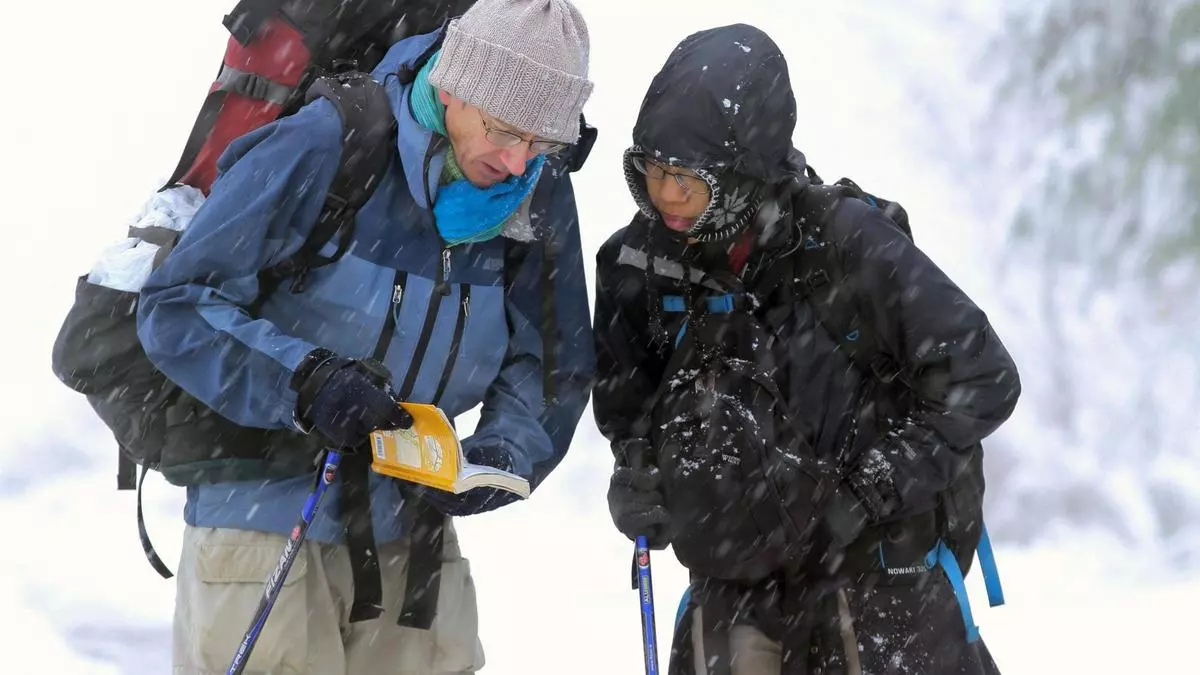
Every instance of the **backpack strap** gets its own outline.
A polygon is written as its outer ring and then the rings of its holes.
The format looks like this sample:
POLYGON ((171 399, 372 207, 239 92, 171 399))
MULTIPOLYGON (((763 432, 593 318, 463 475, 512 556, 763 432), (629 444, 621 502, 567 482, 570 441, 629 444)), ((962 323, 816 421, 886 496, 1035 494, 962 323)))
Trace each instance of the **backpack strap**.
MULTIPOLYGON (((149 467, 142 465, 137 483, 136 501, 137 505, 137 518, 139 537, 143 550, 149 562, 158 574, 165 579, 173 578, 173 574, 159 556, 150 541, 144 518, 142 493, 143 495, 143 484, 149 467)), ((128 460, 122 452, 122 459, 128 460)))
POLYGON ((366 73, 350 72, 318 79, 307 92, 306 101, 322 97, 331 101, 337 110, 343 125, 343 145, 337 169, 315 228, 299 251, 289 258, 260 272, 260 299, 274 290, 283 279, 292 278, 291 292, 303 292, 308 271, 339 261, 348 248, 353 237, 356 214, 369 199, 387 171, 395 150, 396 122, 384 87, 366 73), (320 252, 336 235, 338 239, 336 250, 328 257, 320 252))
MULTIPOLYGON (((542 251, 541 280, 541 335, 543 343, 543 399, 546 405, 558 404, 557 386, 554 376, 557 370, 557 352, 559 337, 554 281, 556 274, 556 262, 559 250, 551 227, 536 239, 542 251)), ((568 173, 574 173, 584 166, 598 135, 596 128, 588 124, 582 113, 580 113, 580 138, 571 148, 563 159, 564 170, 568 173)))
MULTIPOLYGON (((967 643, 974 643, 980 638, 979 628, 974 621, 963 572, 953 550, 940 538, 933 548, 927 553, 925 561, 927 568, 941 567, 951 586, 959 606, 965 629, 967 643)), ((993 551, 987 529, 984 525, 977 549, 990 607, 1003 606, 1005 600, 993 551)))
POLYGON ((837 181, 835 185, 844 188, 849 195, 861 200, 879 209, 903 231, 909 239, 913 238, 911 228, 906 210, 897 202, 887 200, 867 192, 851 179, 844 177, 837 181))
POLYGON ((861 294, 847 274, 841 252, 835 244, 818 238, 817 233, 836 217, 845 197, 855 196, 851 188, 840 185, 810 185, 802 195, 807 212, 806 221, 812 224, 802 232, 802 241, 795 254, 802 277, 794 281, 794 292, 807 299, 819 322, 837 342, 839 350, 861 369, 888 385, 902 377, 902 370, 895 359, 882 351, 874 324, 861 306, 861 294))
POLYGON ((157 269, 176 244, 181 232, 169 228, 156 226, 148 227, 129 227, 128 236, 159 247, 152 261, 152 268, 157 269))
MULTIPOLYGON (((357 213, 370 198, 389 167, 396 149, 396 122, 384 87, 367 74, 351 71, 317 79, 306 93, 306 103, 323 96, 333 103, 342 121, 342 150, 337 168, 315 227, 300 249, 290 257, 259 273, 260 294, 250 312, 257 313, 262 304, 284 279, 291 278, 290 292, 304 292, 308 271, 339 261, 346 252, 353 238, 357 213), (322 254, 325 246, 336 239, 336 247, 330 255, 322 254)), ((378 553, 371 522, 369 490, 369 457, 361 455, 348 455, 343 460, 340 503, 345 539, 351 561, 354 595, 349 620, 355 622, 377 618, 383 611, 378 553)))
MULTIPOLYGON (((511 289, 517 272, 523 263, 531 247, 537 246, 542 252, 539 284, 541 292, 539 333, 543 342, 542 368, 543 376, 543 400, 546 405, 556 404, 558 400, 557 384, 554 378, 557 368, 557 356, 558 340, 556 296, 554 286, 558 248, 554 240, 552 228, 539 228, 535 226, 535 239, 531 242, 519 242, 505 238, 504 266, 506 291, 511 289)), ((587 123, 585 117, 580 114, 580 139, 561 158, 563 170, 569 174, 581 169, 589 156, 598 134, 597 129, 587 123)))

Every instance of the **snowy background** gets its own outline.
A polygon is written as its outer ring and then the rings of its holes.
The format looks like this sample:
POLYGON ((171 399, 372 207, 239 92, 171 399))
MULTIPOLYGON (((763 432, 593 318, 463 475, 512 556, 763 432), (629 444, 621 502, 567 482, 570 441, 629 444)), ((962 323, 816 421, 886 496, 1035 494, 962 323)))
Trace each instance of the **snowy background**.
MULTIPOLYGON (((587 256, 634 211, 618 166, 644 90, 674 44, 695 30, 737 21, 766 28, 787 54, 800 108, 795 142, 828 181, 843 175, 908 207, 919 244, 987 310, 1021 369, 1026 392, 1012 420, 988 444, 988 511, 1009 604, 988 610, 977 573, 967 580, 983 635, 1005 673, 1184 672, 1200 590, 1200 401, 1194 268, 1172 267, 1165 296, 1130 295, 1132 284, 1097 285, 1084 259, 1061 263, 1012 236, 1022 209, 1055 182, 1054 163, 1090 157, 1087 143, 1052 136, 1047 110, 1013 108, 996 115, 997 53, 992 48, 1003 25, 991 3, 942 0, 787 0, 691 1, 578 0, 591 28, 594 95, 586 110, 601 137, 576 185, 587 256), (1039 159, 1018 175, 1010 165, 1030 153, 1039 159)), ((167 673, 174 584, 160 580, 141 557, 132 494, 115 491, 115 446, 83 400, 57 382, 49 370, 50 346, 73 295, 74 281, 172 170, 226 41, 220 18, 234 2, 27 2, 9 4, 0 49, 10 73, 0 114, 0 221, 10 243, 0 279, 9 326, 1 331, 4 384, 0 389, 0 606, 7 616, 0 640, 5 673, 167 673)), ((641 672, 637 596, 629 587, 630 545, 612 528, 604 503, 610 456, 587 411, 566 461, 529 502, 458 523, 478 588, 489 674, 641 672)), ((146 489, 150 535, 172 569, 180 546, 182 492, 153 475, 146 489)), ((684 575, 668 551, 653 558, 663 662, 684 575)), ((1035 229, 1080 219, 1070 211, 1046 209, 1035 229)))

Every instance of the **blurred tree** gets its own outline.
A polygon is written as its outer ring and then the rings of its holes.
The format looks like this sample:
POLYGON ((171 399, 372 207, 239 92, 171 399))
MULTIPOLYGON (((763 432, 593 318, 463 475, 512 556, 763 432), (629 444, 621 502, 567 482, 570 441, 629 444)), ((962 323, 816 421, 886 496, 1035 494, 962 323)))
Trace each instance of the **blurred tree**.
MULTIPOLYGON (((1025 406, 1038 421, 1038 430, 1027 438, 1032 447, 1019 450, 1004 498, 1035 506, 1043 521, 1059 517, 1071 528, 1094 525, 1138 546, 1162 546, 1166 559, 1185 568, 1200 565, 1200 373, 1200 179, 1200 0, 1030 0, 1006 5, 1000 31, 983 52, 986 72, 998 81, 982 138, 985 187, 1006 195, 999 201, 1011 216, 1005 255, 1014 302, 1028 320, 1025 406)), ((1008 524, 1013 532, 1038 527, 1015 509, 1008 524)))
POLYGON ((1094 276, 1092 288, 1135 277, 1161 292, 1193 276, 1200 256, 1200 2, 1194 0, 1045 0, 1035 3, 1021 3, 1009 10, 1001 38, 993 45, 989 58, 1005 71, 998 94, 999 112, 1039 139, 1054 138, 1056 142, 1026 146, 1015 167, 1033 169, 1038 190, 1019 211, 1012 234, 1036 245, 1050 261, 1083 263, 1087 268, 1108 272, 1094 276))

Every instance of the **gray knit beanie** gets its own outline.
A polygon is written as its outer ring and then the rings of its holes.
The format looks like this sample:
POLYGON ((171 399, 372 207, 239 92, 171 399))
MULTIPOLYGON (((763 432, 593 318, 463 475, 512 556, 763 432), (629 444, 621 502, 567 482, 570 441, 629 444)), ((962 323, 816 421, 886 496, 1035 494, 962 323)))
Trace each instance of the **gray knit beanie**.
POLYGON ((448 26, 439 58, 429 77, 430 83, 451 95, 483 110, 496 119, 545 139, 566 143, 576 143, 579 133, 579 115, 594 86, 588 79, 589 39, 587 27, 579 11, 567 0, 478 0, 466 13, 448 26))

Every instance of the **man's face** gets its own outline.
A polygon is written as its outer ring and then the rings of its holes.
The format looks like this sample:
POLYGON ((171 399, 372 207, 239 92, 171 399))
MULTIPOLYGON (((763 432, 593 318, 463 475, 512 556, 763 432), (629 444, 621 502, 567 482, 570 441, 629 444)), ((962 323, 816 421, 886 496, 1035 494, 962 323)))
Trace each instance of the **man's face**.
POLYGON ((534 134, 513 127, 491 117, 478 108, 439 90, 439 98, 445 106, 445 125, 459 166, 468 180, 477 187, 486 188, 503 181, 513 175, 522 176, 528 162, 541 153, 561 149, 562 145, 537 138, 534 134))

